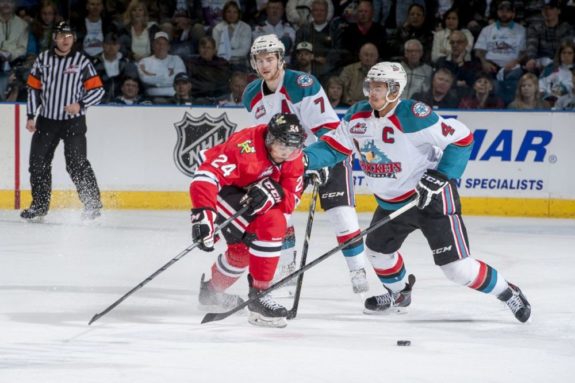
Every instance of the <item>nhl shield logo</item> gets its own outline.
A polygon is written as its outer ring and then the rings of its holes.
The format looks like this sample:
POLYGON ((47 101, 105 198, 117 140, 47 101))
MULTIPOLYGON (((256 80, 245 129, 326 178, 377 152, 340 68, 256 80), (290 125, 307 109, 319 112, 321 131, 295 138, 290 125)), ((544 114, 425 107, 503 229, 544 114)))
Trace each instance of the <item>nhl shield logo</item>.
POLYGON ((226 112, 217 117, 213 117, 205 113, 199 116, 193 116, 186 112, 182 120, 173 124, 177 132, 177 142, 174 151, 174 160, 177 167, 181 172, 189 176, 193 176, 196 169, 201 162, 201 151, 211 148, 226 141, 235 130, 238 125, 229 121, 226 112))

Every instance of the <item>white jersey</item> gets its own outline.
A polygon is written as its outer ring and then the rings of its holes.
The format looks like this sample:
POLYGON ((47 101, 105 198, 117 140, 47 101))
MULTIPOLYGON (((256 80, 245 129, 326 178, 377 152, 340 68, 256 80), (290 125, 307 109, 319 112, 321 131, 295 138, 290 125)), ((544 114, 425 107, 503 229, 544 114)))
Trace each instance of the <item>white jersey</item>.
POLYGON ((312 74, 287 69, 284 74, 275 92, 268 92, 264 91, 265 82, 261 79, 257 79, 248 84, 243 95, 243 104, 250 113, 257 124, 268 123, 273 115, 277 113, 292 113, 297 115, 307 134, 306 145, 313 143, 321 136, 327 132, 336 129, 339 124, 339 119, 319 82, 312 74))
POLYGON ((349 109, 337 130, 331 132, 322 137, 321 142, 306 149, 310 169, 328 166, 355 152, 366 178, 367 185, 377 198, 380 205, 389 208, 392 204, 407 201, 415 192, 415 187, 427 169, 436 169, 450 178, 460 178, 468 160, 474 136, 465 125, 455 119, 444 119, 438 115, 426 104, 410 100, 402 100, 387 115, 379 117, 367 101, 361 101, 349 109))

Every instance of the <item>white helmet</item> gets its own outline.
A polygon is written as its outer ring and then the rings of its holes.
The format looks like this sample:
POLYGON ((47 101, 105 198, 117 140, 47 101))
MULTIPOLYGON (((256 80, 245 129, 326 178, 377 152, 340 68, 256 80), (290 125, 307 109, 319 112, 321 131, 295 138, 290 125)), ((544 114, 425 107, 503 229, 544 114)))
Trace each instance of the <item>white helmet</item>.
POLYGON ((251 47, 250 56, 250 62, 253 69, 257 71, 255 59, 257 54, 264 53, 277 53, 280 66, 282 66, 284 61, 285 51, 285 46, 274 33, 257 37, 254 41, 251 47))
POLYGON ((388 95, 397 91, 399 91, 397 98, 401 95, 407 83, 407 75, 402 65, 394 62, 381 62, 374 65, 369 71, 364 82, 364 87, 363 89, 365 97, 369 97, 369 83, 373 81, 376 82, 383 82, 387 84, 389 90, 388 95))

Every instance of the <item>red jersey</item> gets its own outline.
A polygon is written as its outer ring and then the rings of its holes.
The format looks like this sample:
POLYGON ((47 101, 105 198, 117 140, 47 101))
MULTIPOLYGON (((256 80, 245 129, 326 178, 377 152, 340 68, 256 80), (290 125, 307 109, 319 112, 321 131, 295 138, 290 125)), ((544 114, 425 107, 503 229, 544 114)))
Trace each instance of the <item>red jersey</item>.
POLYGON ((279 183, 283 188, 285 195, 284 199, 277 206, 286 214, 291 214, 299 202, 303 189, 303 180, 304 168, 301 154, 292 161, 287 161, 279 165, 274 164, 270 158, 265 143, 267 128, 266 123, 241 130, 233 134, 227 141, 208 150, 204 154, 204 161, 197 169, 190 185, 190 194, 193 206, 197 208, 212 208, 216 211, 217 195, 223 186, 233 186, 245 188, 264 178, 270 178, 279 183))

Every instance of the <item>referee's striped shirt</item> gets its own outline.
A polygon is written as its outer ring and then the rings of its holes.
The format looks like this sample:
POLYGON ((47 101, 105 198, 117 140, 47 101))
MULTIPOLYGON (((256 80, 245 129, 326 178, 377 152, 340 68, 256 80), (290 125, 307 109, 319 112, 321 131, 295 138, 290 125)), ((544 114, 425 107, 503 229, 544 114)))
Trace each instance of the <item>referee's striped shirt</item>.
POLYGON ((98 104, 104 95, 104 88, 101 80, 89 59, 79 51, 73 50, 66 56, 55 55, 54 48, 43 52, 36 58, 27 81, 28 88, 27 111, 28 118, 32 119, 38 114, 48 119, 57 120, 67 120, 75 118, 86 114, 86 107, 98 104), (71 115, 65 112, 64 107, 77 102, 81 105, 79 114, 71 115))

